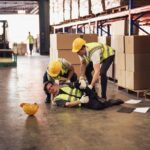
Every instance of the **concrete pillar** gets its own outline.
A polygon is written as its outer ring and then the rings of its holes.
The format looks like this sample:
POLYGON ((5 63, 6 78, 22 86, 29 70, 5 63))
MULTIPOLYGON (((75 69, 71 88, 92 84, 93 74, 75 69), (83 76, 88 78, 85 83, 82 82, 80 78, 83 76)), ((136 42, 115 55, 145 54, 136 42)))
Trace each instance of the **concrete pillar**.
POLYGON ((43 55, 49 55, 50 40, 49 33, 50 32, 49 29, 49 23, 50 25, 49 21, 50 19, 49 15, 50 17, 49 12, 49 0, 40 0, 38 1, 39 3, 39 16, 40 32, 40 54, 43 55))

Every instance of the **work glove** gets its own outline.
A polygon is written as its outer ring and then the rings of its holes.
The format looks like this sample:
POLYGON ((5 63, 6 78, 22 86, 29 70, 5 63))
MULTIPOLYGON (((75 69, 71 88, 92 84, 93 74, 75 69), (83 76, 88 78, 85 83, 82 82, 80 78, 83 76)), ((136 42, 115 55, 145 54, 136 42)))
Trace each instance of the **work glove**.
POLYGON ((84 95, 83 95, 80 100, 81 103, 88 103, 89 101, 89 97, 84 95))
POLYGON ((69 79, 64 82, 66 83, 70 83, 71 81, 69 79))
POLYGON ((90 84, 89 86, 88 84, 88 88, 91 89, 94 87, 90 84))
POLYGON ((80 89, 84 89, 88 86, 87 85, 86 81, 82 79, 83 80, 79 80, 80 85, 79 87, 80 89))

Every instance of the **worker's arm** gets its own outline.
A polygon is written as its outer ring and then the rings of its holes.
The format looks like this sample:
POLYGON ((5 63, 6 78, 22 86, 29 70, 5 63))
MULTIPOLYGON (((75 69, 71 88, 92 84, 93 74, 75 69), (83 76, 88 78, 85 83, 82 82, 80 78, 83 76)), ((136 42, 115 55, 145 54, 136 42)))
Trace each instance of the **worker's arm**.
POLYGON ((88 103, 89 101, 89 97, 84 95, 81 97, 81 98, 71 102, 68 101, 67 103, 66 101, 59 99, 61 100, 55 100, 55 101, 57 105, 57 106, 66 107, 72 107, 79 106, 83 103, 88 103))
POLYGON ((77 101, 70 102, 66 102, 65 106, 68 107, 72 107, 81 105, 81 104, 80 100, 75 100, 77 101))
POLYGON ((84 60, 82 60, 80 64, 80 76, 84 76, 83 77, 85 76, 86 65, 86 61, 84 60))
POLYGON ((78 100, 71 102, 67 102, 64 100, 59 100, 55 101, 56 105, 62 107, 72 107, 79 106, 81 104, 80 100, 78 100))
POLYGON ((75 71, 74 70, 73 64, 72 66, 71 64, 68 74, 68 78, 66 79, 70 80, 75 71))
POLYGON ((98 79, 99 79, 100 71, 100 64, 95 64, 94 66, 93 64, 94 72, 93 77, 91 83, 90 83, 92 86, 93 87, 98 79))

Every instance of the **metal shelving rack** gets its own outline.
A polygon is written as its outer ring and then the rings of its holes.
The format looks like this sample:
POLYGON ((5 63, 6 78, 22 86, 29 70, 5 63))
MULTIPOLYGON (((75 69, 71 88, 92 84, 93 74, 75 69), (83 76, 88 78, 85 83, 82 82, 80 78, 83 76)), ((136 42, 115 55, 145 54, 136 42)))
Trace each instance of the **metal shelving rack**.
POLYGON ((128 19, 129 21, 129 35, 133 35, 133 29, 135 25, 137 27, 144 32, 149 35, 150 34, 137 24, 136 21, 137 21, 142 17, 147 14, 150 14, 150 5, 145 6, 137 8, 132 8, 133 4, 133 1, 131 0, 129 0, 129 10, 127 10, 115 13, 103 15, 96 17, 81 21, 78 21, 54 26, 54 33, 61 32, 67 32, 69 28, 70 29, 75 29, 76 34, 81 32, 80 28, 82 28, 82 32, 85 33, 85 26, 88 25, 90 29, 90 25, 93 24, 94 24, 96 29, 95 28, 95 32, 92 31, 92 33, 97 33, 98 35, 99 28, 101 31, 101 35, 103 35, 103 32, 107 33, 107 35, 110 35, 110 27, 108 22, 110 22, 115 19, 128 19), (105 26, 105 30, 104 28, 105 26))

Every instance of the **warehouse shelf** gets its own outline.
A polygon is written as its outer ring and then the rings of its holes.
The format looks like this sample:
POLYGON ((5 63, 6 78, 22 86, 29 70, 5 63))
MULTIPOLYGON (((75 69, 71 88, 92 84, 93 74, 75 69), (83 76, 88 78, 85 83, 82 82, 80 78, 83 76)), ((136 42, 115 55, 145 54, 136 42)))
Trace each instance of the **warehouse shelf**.
MULTIPOLYGON (((145 31, 139 26, 135 23, 135 22, 146 14, 150 14, 150 5, 146 5, 148 6, 145 6, 137 8, 127 10, 110 14, 103 15, 96 17, 85 20, 73 22, 68 23, 60 25, 55 25, 54 27, 54 31, 56 34, 57 30, 58 30, 62 32, 65 32, 67 28, 75 28, 76 30, 76 34, 78 31, 79 26, 83 26, 84 29, 86 24, 87 25, 91 26, 89 25, 92 23, 96 23, 94 24, 98 27, 97 28, 101 27, 99 25, 100 22, 101 26, 102 31, 103 30, 102 25, 105 23, 114 19, 128 18, 129 20, 129 35, 132 35, 133 33, 133 27, 134 25, 138 27, 146 33, 148 34, 150 34, 145 31)), ((109 32, 109 25, 107 26, 108 30, 106 32, 105 30, 103 31, 109 34, 107 35, 111 34, 109 32)))

